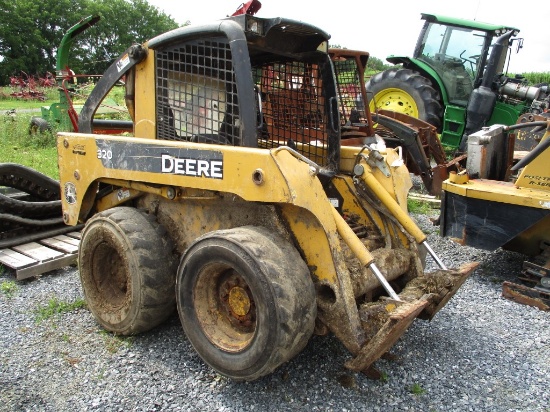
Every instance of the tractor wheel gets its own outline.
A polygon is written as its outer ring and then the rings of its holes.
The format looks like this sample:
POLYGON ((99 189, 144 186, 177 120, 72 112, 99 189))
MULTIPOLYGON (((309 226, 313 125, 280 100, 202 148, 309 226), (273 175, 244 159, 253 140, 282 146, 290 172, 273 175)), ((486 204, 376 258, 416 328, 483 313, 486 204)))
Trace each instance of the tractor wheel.
POLYGON ((81 282, 87 305, 98 322, 107 330, 122 335, 131 335, 151 329, 167 319, 175 310, 175 294, 174 290, 177 261, 172 254, 172 246, 164 230, 155 220, 154 216, 150 216, 132 207, 116 207, 97 214, 88 221, 83 231, 79 248, 79 266, 81 282))
POLYGON ((298 252, 289 242, 265 229, 256 227, 242 227, 233 229, 211 232, 199 238, 191 245, 182 258, 176 279, 176 290, 178 311, 183 328, 192 345, 205 362, 220 373, 238 381, 251 381, 268 374, 300 352, 305 347, 313 332, 316 315, 316 295, 308 268, 298 252))
POLYGON ((50 130, 51 128, 49 124, 46 120, 39 117, 32 117, 30 122, 29 129, 29 134, 34 135, 38 134, 39 133, 45 133, 45 132, 50 130))
POLYGON ((407 69, 390 69, 372 76, 366 86, 367 91, 372 93, 373 98, 370 103, 370 109, 373 113, 376 109, 382 109, 402 113, 425 121, 440 129, 442 122, 443 109, 439 94, 433 87, 430 81, 422 76, 417 72, 407 69))

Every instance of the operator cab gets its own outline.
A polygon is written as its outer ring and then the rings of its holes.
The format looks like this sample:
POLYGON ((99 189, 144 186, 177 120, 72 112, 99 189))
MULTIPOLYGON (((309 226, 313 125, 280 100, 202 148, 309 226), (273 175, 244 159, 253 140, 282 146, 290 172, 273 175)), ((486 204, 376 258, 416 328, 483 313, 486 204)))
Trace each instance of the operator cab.
POLYGON ((148 46, 156 52, 156 139, 187 141, 262 148, 291 147, 320 166, 335 170, 338 166, 339 140, 339 123, 336 87, 327 45, 328 35, 315 27, 287 19, 263 19, 247 15, 226 18, 216 25, 180 28, 151 40, 148 46))
MULTIPOLYGON (((415 49, 414 58, 423 62, 435 71, 442 80, 448 96, 449 103, 466 108, 473 89, 479 86, 484 72, 494 39, 507 31, 516 29, 476 22, 475 28, 470 21, 427 14, 421 14, 425 22, 415 49)), ((503 72, 507 54, 504 54, 497 66, 497 73, 503 72)))

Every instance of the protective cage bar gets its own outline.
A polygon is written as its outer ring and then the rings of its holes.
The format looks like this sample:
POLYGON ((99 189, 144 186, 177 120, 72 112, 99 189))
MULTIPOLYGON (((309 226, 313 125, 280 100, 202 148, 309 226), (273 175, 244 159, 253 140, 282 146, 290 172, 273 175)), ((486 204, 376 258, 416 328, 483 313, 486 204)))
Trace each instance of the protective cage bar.
MULTIPOLYGON (((243 146, 242 126, 238 110, 249 110, 249 107, 239 109, 238 86, 233 68, 230 44, 224 37, 205 40, 192 40, 157 51, 156 63, 157 87, 157 139, 234 145, 243 146)), ((258 147, 271 148, 288 145, 321 167, 329 164, 329 135, 328 130, 330 105, 323 92, 322 74, 318 64, 289 59, 282 62, 280 56, 263 54, 261 59, 251 62, 252 70, 256 99, 256 133, 258 147)))
POLYGON ((328 121, 325 97, 322 91, 323 83, 318 65, 296 61, 263 64, 255 68, 256 77, 255 82, 257 84, 261 103, 260 129, 263 142, 267 147, 276 147, 285 145, 293 148, 312 161, 322 166, 327 165, 328 141, 327 127, 328 121))
POLYGON ((206 143, 241 145, 241 140, 237 92, 229 44, 226 38, 216 38, 203 41, 190 41, 157 52, 157 138, 167 140, 181 140, 206 143))
POLYGON ((334 62, 334 69, 335 69, 338 92, 340 98, 339 107, 342 125, 349 123, 358 123, 362 119, 366 117, 365 109, 365 105, 363 101, 360 82, 361 75, 356 60, 352 58, 340 58, 334 62))

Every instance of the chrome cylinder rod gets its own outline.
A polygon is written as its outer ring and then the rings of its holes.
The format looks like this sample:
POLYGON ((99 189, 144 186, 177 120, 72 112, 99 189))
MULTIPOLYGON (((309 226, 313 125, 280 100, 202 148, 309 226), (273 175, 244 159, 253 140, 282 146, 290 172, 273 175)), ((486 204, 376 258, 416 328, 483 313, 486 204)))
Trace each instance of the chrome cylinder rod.
POLYGON ((441 269, 446 270, 448 270, 444 263, 443 263, 435 253, 428 243, 425 241, 421 243, 423 244, 430 255, 441 269))
POLYGON ((383 287, 392 299, 393 299, 397 301, 401 301, 401 300, 397 294, 393 289, 386 279, 374 263, 372 263, 367 267, 369 267, 383 287))

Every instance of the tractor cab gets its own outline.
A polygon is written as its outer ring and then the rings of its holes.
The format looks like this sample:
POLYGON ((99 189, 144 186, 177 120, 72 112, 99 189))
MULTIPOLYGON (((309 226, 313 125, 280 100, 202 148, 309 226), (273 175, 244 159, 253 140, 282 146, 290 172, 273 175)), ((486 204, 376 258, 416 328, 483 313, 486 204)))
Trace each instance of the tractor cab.
POLYGON ((468 135, 486 125, 499 124, 513 125, 522 113, 530 111, 534 98, 520 96, 515 88, 529 87, 520 79, 510 79, 503 75, 510 46, 516 40, 520 48, 522 40, 515 37, 520 32, 516 28, 429 14, 421 14, 424 23, 412 57, 391 55, 386 61, 402 67, 394 67, 372 76, 367 85, 367 89, 373 97, 369 103, 372 112, 381 109, 404 113, 430 123, 439 130, 442 145, 453 152, 460 147, 468 135), (509 90, 503 88, 509 82, 509 90))
MULTIPOLYGON (((481 83, 495 38, 512 30, 516 36, 519 30, 510 27, 474 22, 429 14, 421 14, 425 22, 420 34, 414 53, 413 58, 440 86, 445 104, 451 104, 463 107, 467 106, 471 92, 481 83)), ((496 65, 496 74, 504 71, 507 53, 502 53, 496 65)), ((506 48, 514 40, 507 40, 506 48)))

